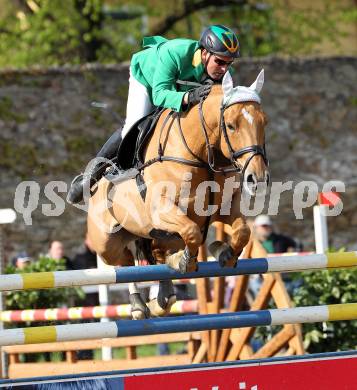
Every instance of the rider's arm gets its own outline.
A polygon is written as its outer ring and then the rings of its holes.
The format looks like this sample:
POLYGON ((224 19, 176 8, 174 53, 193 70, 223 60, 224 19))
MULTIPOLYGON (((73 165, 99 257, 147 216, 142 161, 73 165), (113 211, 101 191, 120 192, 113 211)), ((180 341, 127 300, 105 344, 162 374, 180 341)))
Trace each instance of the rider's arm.
POLYGON ((157 64, 153 79, 152 91, 153 105, 163 107, 170 108, 176 111, 183 111, 188 101, 185 92, 176 91, 176 80, 178 79, 179 67, 179 58, 175 56, 167 49, 163 47, 160 51, 157 61, 157 64))

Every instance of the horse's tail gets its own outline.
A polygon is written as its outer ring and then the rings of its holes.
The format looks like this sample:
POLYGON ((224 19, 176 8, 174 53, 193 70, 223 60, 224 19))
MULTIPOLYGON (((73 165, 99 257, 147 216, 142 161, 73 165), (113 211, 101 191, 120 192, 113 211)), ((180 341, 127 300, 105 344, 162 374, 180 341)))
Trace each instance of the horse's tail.
POLYGON ((139 260, 144 260, 148 261, 149 264, 152 265, 156 264, 155 258, 153 257, 151 243, 152 245, 152 239, 143 238, 139 238, 135 240, 136 254, 136 258, 139 260))

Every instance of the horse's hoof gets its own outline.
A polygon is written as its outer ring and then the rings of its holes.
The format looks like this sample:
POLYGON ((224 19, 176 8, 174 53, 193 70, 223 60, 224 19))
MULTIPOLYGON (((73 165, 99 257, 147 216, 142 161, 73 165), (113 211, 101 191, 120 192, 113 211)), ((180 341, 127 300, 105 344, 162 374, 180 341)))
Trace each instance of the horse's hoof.
POLYGON ((172 295, 166 299, 165 300, 165 304, 164 308, 162 305, 162 301, 160 304, 157 298, 153 299, 147 303, 150 310, 151 315, 154 317, 160 317, 168 315, 170 313, 172 305, 176 302, 176 295, 172 295))
POLYGON ((191 256, 188 248, 186 247, 179 262, 179 270, 181 274, 183 274, 187 272, 194 272, 198 270, 197 257, 198 256, 191 256))
POLYGON ((232 247, 226 243, 219 241, 215 241, 209 245, 209 249, 212 255, 216 258, 219 263, 220 267, 235 267, 237 262, 238 256, 235 255, 232 247))
POLYGON ((217 259, 221 267, 227 267, 231 262, 234 255, 233 253, 233 249, 230 247, 228 248, 226 248, 219 254, 218 259, 217 259))
POLYGON ((161 298, 158 295, 157 301, 158 305, 163 309, 166 310, 167 308, 171 308, 171 307, 176 301, 176 295, 174 294, 171 295, 167 297, 159 299, 161 298))
POLYGON ((170 267, 177 271, 179 271, 179 267, 180 261, 183 255, 184 250, 179 250, 179 251, 170 255, 166 257, 166 259, 165 263, 170 267))
POLYGON ((143 311, 139 310, 131 310, 132 319, 135 320, 139 320, 146 319, 149 317, 146 317, 145 313, 143 311))
POLYGON ((176 300, 173 284, 171 280, 166 280, 168 281, 160 281, 159 286, 159 291, 157 297, 157 301, 159 305, 162 309, 166 309, 166 308, 171 297, 174 296, 176 300))
MULTIPOLYGON (((237 255, 235 255, 233 254, 233 257, 226 263, 228 267, 231 267, 236 268, 238 263, 238 260, 243 251, 242 249, 237 255)), ((233 250, 231 247, 232 251, 233 252, 233 250)))
POLYGON ((166 308, 169 308, 170 310, 168 311, 170 311, 172 306, 175 302, 176 304, 177 298, 175 294, 174 294, 172 295, 171 295, 168 299, 167 303, 166 308))
POLYGON ((194 258, 194 260, 191 260, 188 264, 186 270, 186 272, 190 273, 195 272, 199 271, 198 270, 198 265, 197 258, 194 258))
POLYGON ((129 298, 131 306, 131 310, 132 318, 135 320, 142 319, 146 319, 150 318, 151 315, 150 310, 146 304, 144 302, 141 297, 139 293, 129 294, 129 298))
POLYGON ((181 259, 179 265, 179 272, 182 274, 188 273, 195 272, 198 270, 198 266, 196 261, 193 261, 187 262, 183 259, 181 259))

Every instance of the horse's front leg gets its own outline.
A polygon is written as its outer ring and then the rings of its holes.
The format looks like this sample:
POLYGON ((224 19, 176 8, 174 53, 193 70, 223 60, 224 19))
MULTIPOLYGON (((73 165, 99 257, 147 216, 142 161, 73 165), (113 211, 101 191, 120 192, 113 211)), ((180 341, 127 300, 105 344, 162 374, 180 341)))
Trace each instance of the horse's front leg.
POLYGON ((236 266, 238 258, 247 244, 250 238, 250 229, 246 222, 245 217, 241 214, 239 209, 240 201, 240 197, 234 197, 233 200, 230 215, 222 215, 218 214, 214 220, 230 225, 232 228, 232 232, 230 244, 224 242, 218 241, 213 242, 209 247, 209 249, 212 254, 219 262, 222 267, 229 267, 236 266))
POLYGON ((156 231, 160 230, 164 232, 177 233, 181 236, 186 248, 166 257, 166 263, 171 267, 183 273, 188 272, 192 272, 197 270, 197 256, 199 247, 202 242, 202 235, 199 226, 185 215, 182 212, 175 204, 171 204, 170 210, 161 213, 153 221, 153 226, 156 231))
POLYGON ((232 233, 230 245, 229 243, 219 241, 215 241, 209 245, 209 249, 212 255, 216 258, 219 263, 221 267, 235 267, 239 256, 242 253, 243 249, 247 244, 249 240, 250 234, 250 229, 243 218, 237 218, 231 225, 232 229, 232 233))

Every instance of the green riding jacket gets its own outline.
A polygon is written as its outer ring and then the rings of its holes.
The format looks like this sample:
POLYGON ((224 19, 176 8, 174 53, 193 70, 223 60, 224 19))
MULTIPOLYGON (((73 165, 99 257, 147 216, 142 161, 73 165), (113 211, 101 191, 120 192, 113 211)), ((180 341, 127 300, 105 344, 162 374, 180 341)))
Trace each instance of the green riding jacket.
POLYGON ((182 111, 182 102, 185 92, 193 88, 195 85, 177 83, 178 80, 199 83, 202 79, 204 72, 204 66, 201 61, 201 52, 198 41, 186 39, 178 39, 168 40, 160 36, 144 37, 143 44, 143 50, 133 55, 130 66, 133 77, 147 88, 153 105, 160 107, 170 108, 176 111, 182 111))

